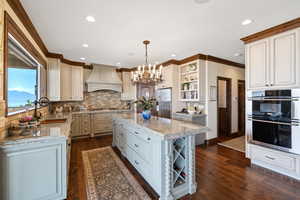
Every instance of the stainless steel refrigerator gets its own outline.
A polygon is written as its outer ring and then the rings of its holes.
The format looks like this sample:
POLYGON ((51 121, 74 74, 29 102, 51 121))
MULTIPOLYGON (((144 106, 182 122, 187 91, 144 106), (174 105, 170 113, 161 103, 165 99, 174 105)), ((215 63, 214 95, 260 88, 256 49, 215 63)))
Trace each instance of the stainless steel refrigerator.
POLYGON ((159 117, 170 118, 171 118, 172 108, 172 89, 170 88, 162 88, 164 89, 160 89, 156 90, 156 99, 158 103, 157 108, 156 106, 157 112, 159 117))

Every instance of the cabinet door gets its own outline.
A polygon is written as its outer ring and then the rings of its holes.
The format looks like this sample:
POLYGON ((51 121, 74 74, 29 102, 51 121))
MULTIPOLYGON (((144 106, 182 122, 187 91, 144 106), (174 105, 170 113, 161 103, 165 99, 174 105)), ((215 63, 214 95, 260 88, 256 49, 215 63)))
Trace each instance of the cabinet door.
POLYGON ((47 72, 47 94, 48 98, 52 101, 59 101, 60 99, 60 60, 58 59, 49 59, 48 63, 47 72))
POLYGON ((86 135, 90 135, 91 133, 91 121, 90 114, 81 114, 81 123, 80 121, 81 125, 81 131, 80 131, 82 136, 86 135))
POLYGON ((72 67, 72 100, 79 100, 77 101, 83 100, 83 68, 81 67, 72 67))
POLYGON ((57 200, 66 198, 66 144, 66 142, 53 144, 49 143, 35 144, 31 144, 27 147, 22 147, 22 150, 10 150, 1 156, 1 161, 3 161, 3 169, 1 178, 3 184, 1 187, 5 186, 5 190, 1 194, 0 199, 13 200, 47 200, 45 199, 57 200))
POLYGON ((267 87, 269 83, 269 39, 264 39, 266 40, 261 40, 247 45, 246 48, 246 60, 248 80, 248 88, 251 89, 257 89, 267 87))
MULTIPOLYGON (((65 101, 72 100, 72 67, 64 63, 62 63, 61 66, 61 100, 65 101)), ((59 81, 58 79, 57 81, 59 81)))
POLYGON ((271 85, 276 87, 277 86, 295 86, 299 85, 299 62, 296 57, 299 56, 299 29, 289 31, 275 36, 271 38, 271 42, 270 46, 271 52, 271 85))
POLYGON ((72 129, 71 136, 73 137, 80 136, 81 134, 81 118, 79 114, 73 114, 72 116, 72 120, 71 131, 72 129))

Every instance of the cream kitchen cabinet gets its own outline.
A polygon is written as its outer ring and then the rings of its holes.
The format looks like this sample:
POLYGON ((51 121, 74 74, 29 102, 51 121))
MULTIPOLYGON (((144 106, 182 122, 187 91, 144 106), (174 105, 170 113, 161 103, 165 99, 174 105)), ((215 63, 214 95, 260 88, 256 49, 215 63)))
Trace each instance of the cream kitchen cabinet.
POLYGON ((71 86, 72 95, 71 99, 74 100, 79 101, 83 100, 83 69, 84 68, 80 67, 73 66, 71 70, 72 77, 71 86))
POLYGON ((61 63, 59 59, 54 59, 50 58, 48 66, 48 86, 47 84, 48 92, 48 98, 52 101, 83 101, 83 68, 79 66, 73 66, 63 63, 61 63))
POLYGON ((69 65, 62 63, 61 66, 61 98, 60 100, 64 101, 68 101, 72 100, 72 67, 69 66, 69 65))
POLYGON ((92 136, 99 135, 104 135, 111 134, 112 130, 112 113, 97 113, 97 112, 91 114, 91 118, 92 136))
POLYGON ((158 89, 165 88, 169 88, 174 86, 173 80, 173 76, 174 77, 178 76, 178 74, 176 74, 176 71, 174 66, 172 65, 168 65, 170 66, 166 66, 162 68, 162 74, 163 80, 162 82, 157 84, 156 88, 158 89))
POLYGON ((268 86, 269 78, 269 73, 268 75, 269 69, 269 39, 265 39, 265 40, 258 41, 254 43, 250 44, 246 46, 247 67, 248 77, 248 85, 249 89, 256 89, 263 88, 268 86))
POLYGON ((78 113, 72 115, 73 122, 72 120, 72 130, 71 134, 72 138, 83 137, 89 136, 92 134, 91 127, 91 114, 89 113, 81 113, 77 114, 78 113))
POLYGON ((47 72, 47 94, 48 98, 52 101, 59 101, 60 99, 60 81, 57 81, 61 79, 60 77, 61 72, 60 65, 61 64, 59 59, 54 59, 50 58, 48 61, 47 72))
POLYGON ((136 85, 132 83, 131 78, 131 73, 129 72, 122 72, 122 87, 121 100, 134 100, 136 97, 136 85))
POLYGON ((246 45, 246 71, 248 79, 248 89, 270 89, 283 88, 300 87, 300 59, 300 39, 299 41, 300 28, 289 31, 261 40, 251 43, 246 45))

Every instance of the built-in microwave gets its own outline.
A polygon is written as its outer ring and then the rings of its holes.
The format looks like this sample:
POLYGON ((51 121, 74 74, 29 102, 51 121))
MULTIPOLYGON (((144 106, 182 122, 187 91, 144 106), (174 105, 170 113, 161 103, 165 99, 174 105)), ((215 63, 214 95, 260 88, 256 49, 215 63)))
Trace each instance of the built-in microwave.
POLYGON ((300 154, 300 89, 292 89, 288 90, 276 90, 254 91, 248 92, 247 113, 248 124, 250 127, 246 130, 250 132, 250 142, 256 144, 294 153, 300 154))

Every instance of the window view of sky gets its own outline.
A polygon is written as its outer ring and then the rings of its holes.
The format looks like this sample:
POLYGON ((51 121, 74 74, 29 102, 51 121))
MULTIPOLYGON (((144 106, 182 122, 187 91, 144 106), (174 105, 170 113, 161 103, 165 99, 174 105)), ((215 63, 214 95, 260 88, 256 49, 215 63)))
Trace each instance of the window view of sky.
POLYGON ((15 107, 24 106, 28 101, 34 101, 36 97, 35 96, 36 74, 36 70, 32 69, 12 68, 8 68, 8 106, 11 107, 15 107))

